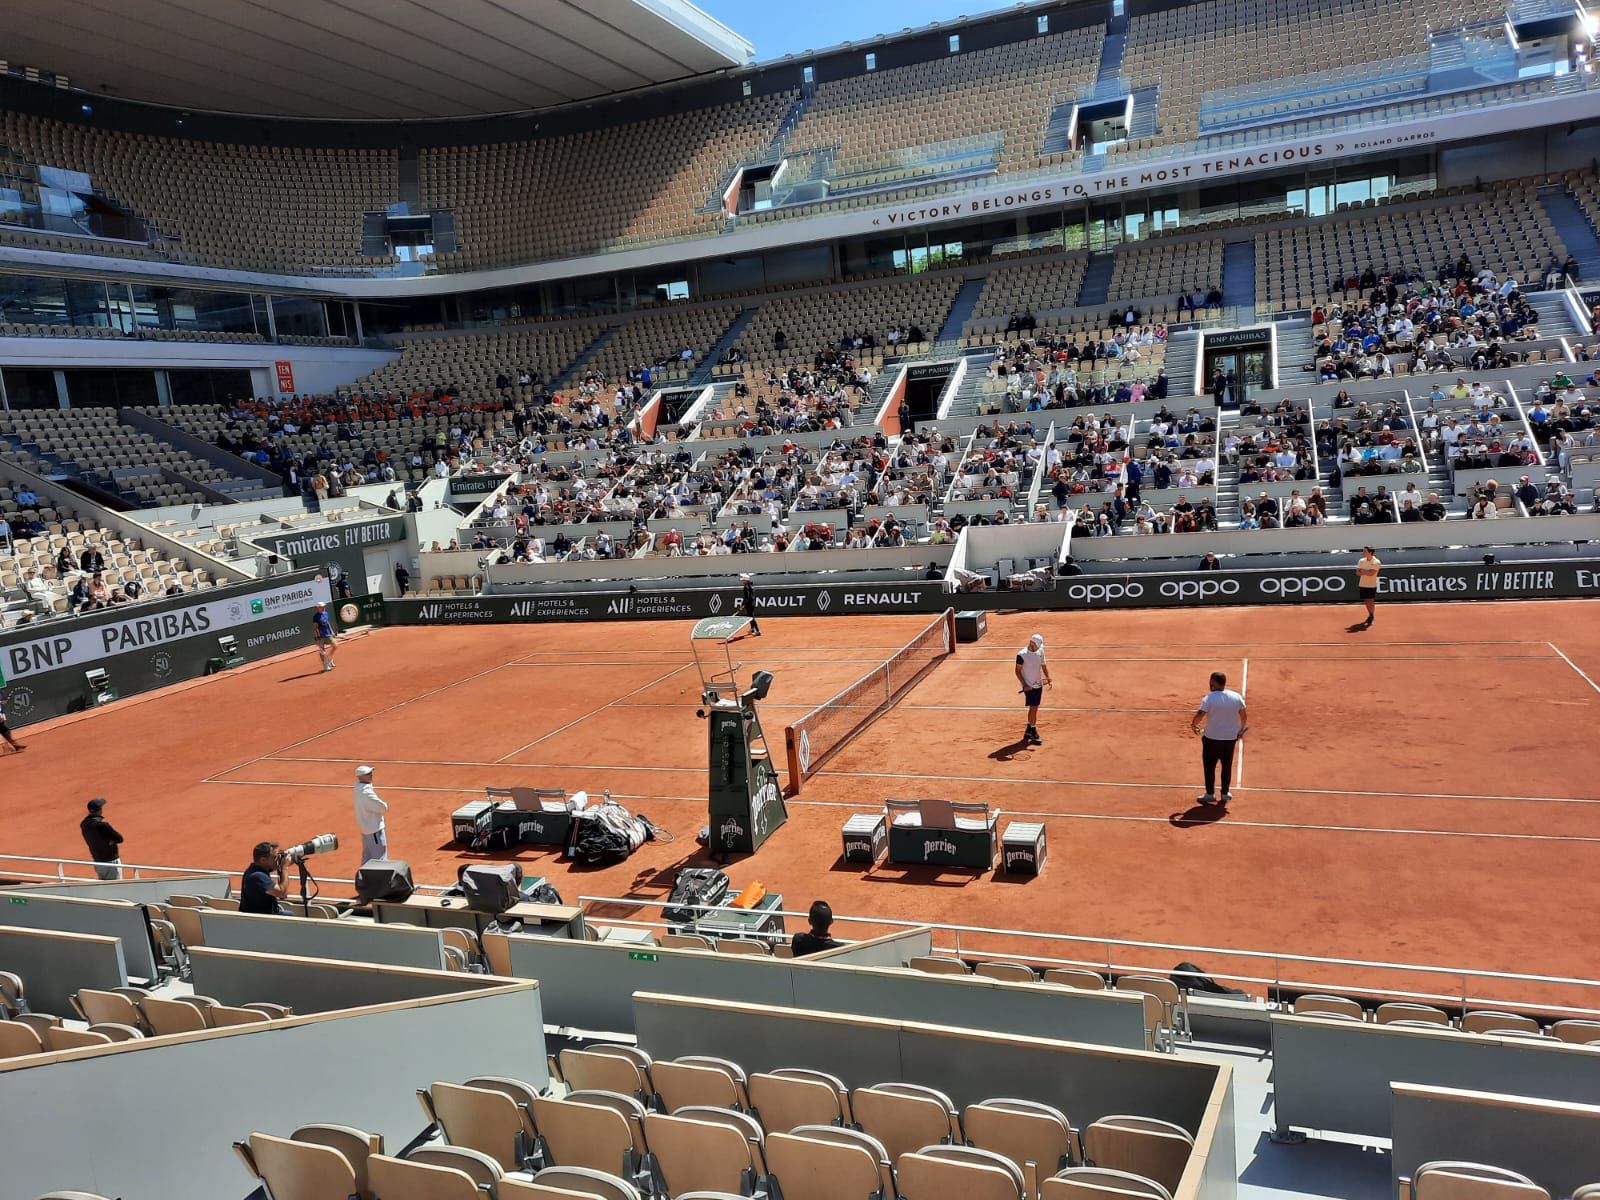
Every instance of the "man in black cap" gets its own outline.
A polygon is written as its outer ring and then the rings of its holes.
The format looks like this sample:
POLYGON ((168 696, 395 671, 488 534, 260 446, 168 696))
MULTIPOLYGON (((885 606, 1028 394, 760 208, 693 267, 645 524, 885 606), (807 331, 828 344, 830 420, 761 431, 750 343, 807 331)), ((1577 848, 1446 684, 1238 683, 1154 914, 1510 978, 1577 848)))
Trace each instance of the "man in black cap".
POLYGON ((120 880, 122 876, 120 857, 120 846, 124 840, 122 835, 103 817, 103 811, 107 801, 103 798, 94 798, 87 802, 87 814, 80 823, 80 830, 95 866, 96 877, 102 880, 120 880))

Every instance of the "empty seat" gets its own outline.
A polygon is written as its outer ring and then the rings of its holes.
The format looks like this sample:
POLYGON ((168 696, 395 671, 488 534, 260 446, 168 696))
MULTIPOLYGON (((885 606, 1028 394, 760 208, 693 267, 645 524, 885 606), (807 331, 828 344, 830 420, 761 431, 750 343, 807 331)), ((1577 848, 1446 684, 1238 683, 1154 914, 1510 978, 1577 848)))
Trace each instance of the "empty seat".
POLYGON ((1452 1161, 1433 1161, 1420 1166, 1413 1177, 1411 1191, 1413 1200, 1550 1200, 1549 1192, 1518 1172, 1486 1164, 1452 1161))
POLYGON ((1086 1163, 1130 1172, 1154 1180, 1170 1192, 1175 1190, 1186 1166, 1193 1143, 1193 1137, 1180 1126, 1166 1121, 1146 1117, 1116 1115, 1098 1119, 1082 1131, 1083 1152, 1086 1163))
POLYGON ((962 1113, 963 1132, 972 1145, 1004 1156, 1022 1171, 1031 1194, 1037 1194, 1040 1181, 1077 1161, 1081 1154, 1078 1135, 1063 1112, 1044 1103, 1014 1098, 996 1098, 968 1106, 962 1113))
POLYGON ((1290 1008, 1293 1015, 1342 1016, 1357 1020, 1365 1020, 1365 1011, 1359 1003, 1344 997, 1318 994, 1311 994, 1297 997, 1290 1008))
POLYGON ((114 1040, 105 1033, 56 1026, 43 1030, 42 1037, 45 1050, 56 1052, 87 1047, 109 1045, 114 1040))
POLYGON ((693 1190, 718 1190, 750 1195, 762 1168, 747 1132, 725 1122, 649 1112, 645 1118, 645 1131, 650 1150, 669 1194, 674 1197, 693 1190))
POLYGON ((234 1147, 250 1173, 264 1184, 273 1200, 346 1200, 359 1191, 351 1164, 338 1151, 325 1146, 253 1132, 246 1141, 235 1143, 234 1147))
MULTIPOLYGON (((531 1185, 509 1180, 502 1181, 501 1188, 506 1189, 516 1185, 509 1195, 530 1200, 565 1200, 569 1197, 595 1197, 601 1200, 640 1200, 640 1191, 626 1181, 600 1171, 568 1166, 550 1166, 535 1174, 531 1185)), ((502 1196, 509 1194, 502 1189, 502 1196)))
POLYGON ((877 1138, 885 1147, 892 1161, 898 1162, 901 1155, 917 1151, 929 1145, 958 1141, 960 1137, 958 1116, 949 1098, 934 1089, 903 1083, 884 1083, 854 1090, 851 1100, 856 1122, 862 1130, 877 1138))
POLYGON ((0 1022, 0 1059, 15 1057, 43 1052, 44 1048, 40 1033, 27 1024, 9 1020, 0 1022))
POLYGON ((1586 1044, 1600 1041, 1600 1021, 1569 1019, 1555 1022, 1551 1027, 1551 1033, 1560 1040, 1577 1044, 1586 1044))
POLYGON ((885 1197, 893 1196, 892 1186, 886 1190, 879 1163, 868 1149, 862 1145, 824 1139, 804 1133, 777 1133, 767 1135, 764 1149, 769 1170, 777 1180, 785 1200, 867 1200, 879 1192, 885 1197))
POLYGON ((1498 1033, 1512 1031, 1538 1034, 1541 1030, 1539 1023, 1531 1018, 1522 1015, 1491 1011, 1480 1010, 1468 1012, 1463 1017, 1461 1027, 1465 1032, 1480 1033, 1498 1033))
POLYGON ((1374 1018, 1378 1024, 1390 1024, 1403 1021, 1425 1023, 1442 1026, 1450 1026, 1450 1019, 1444 1011, 1432 1006, 1405 1002, 1388 1002, 1378 1006, 1374 1018))
POLYGON ((403 1159, 375 1153, 369 1159, 367 1167, 372 1197, 376 1200, 483 1200, 483 1193, 471 1175, 452 1166, 436 1165, 412 1159, 403 1159))
POLYGON ((293 1140, 327 1147, 341 1153, 350 1165, 357 1182, 358 1191, 365 1195, 368 1190, 367 1160, 373 1155, 382 1154, 384 1149, 383 1137, 343 1124, 311 1123, 298 1128, 290 1135, 293 1140))
POLYGON ((735 1064, 703 1059, 699 1060, 656 1061, 651 1064, 651 1076, 661 1108, 670 1113, 689 1106, 708 1106, 745 1110, 749 1105, 742 1071, 735 1064))
POLYGON ((493 1193, 501 1179, 501 1172, 497 1163, 491 1156, 467 1147, 433 1144, 429 1144, 412 1150, 404 1156, 410 1161, 438 1167, 447 1167, 464 1173, 470 1177, 478 1187, 493 1193))
POLYGON ((585 1101, 544 1097, 535 1102, 534 1116, 544 1157, 549 1165, 582 1167, 632 1180, 642 1167, 647 1147, 642 1141, 642 1111, 636 1123, 618 1107, 585 1101))
POLYGON ((841 1081, 831 1077, 785 1070, 751 1075, 747 1082, 751 1108, 769 1135, 775 1132, 785 1132, 807 1125, 839 1125, 846 1121, 848 1095, 841 1081))
POLYGON ((192 1004, 155 997, 147 997, 141 1005, 144 1015, 154 1034, 164 1035, 194 1032, 210 1027, 203 1008, 192 1004))
POLYGON ((1000 961, 986 961, 976 964, 973 971, 976 975, 997 980, 1015 982, 1037 982, 1038 977, 1030 967, 1020 963, 1000 961))
POLYGON ((1156 1182, 1134 1173, 1106 1168, 1081 1166, 1066 1169, 1044 1181, 1041 1187, 1040 1200, 1172 1200, 1169 1191, 1156 1182))
POLYGON ((963 961, 957 958, 937 955, 913 957, 908 965, 913 969, 927 973, 969 976, 973 970, 963 961))
POLYGON ((1077 968, 1050 968, 1045 971, 1043 978, 1045 982, 1076 988, 1082 990, 1107 990, 1106 978, 1096 972, 1077 968))
POLYGON ((489 1155, 504 1171, 523 1170, 533 1152, 536 1130, 533 1118, 525 1106, 501 1091, 436 1082, 431 1088, 418 1090, 418 1099, 429 1119, 437 1124, 450 1144, 468 1147, 489 1155))
POLYGON ((1021 1174, 1015 1166, 1001 1156, 969 1147, 945 1146, 929 1146, 921 1152, 902 1154, 896 1161, 896 1174, 902 1200, 945 1200, 950 1197, 959 1197, 963 1200, 1024 1200, 1024 1186, 1021 1174))
POLYGON ((559 1053, 560 1076, 573 1088, 617 1092, 646 1100, 654 1091, 649 1071, 650 1057, 630 1047, 595 1045, 584 1050, 566 1049, 559 1053))

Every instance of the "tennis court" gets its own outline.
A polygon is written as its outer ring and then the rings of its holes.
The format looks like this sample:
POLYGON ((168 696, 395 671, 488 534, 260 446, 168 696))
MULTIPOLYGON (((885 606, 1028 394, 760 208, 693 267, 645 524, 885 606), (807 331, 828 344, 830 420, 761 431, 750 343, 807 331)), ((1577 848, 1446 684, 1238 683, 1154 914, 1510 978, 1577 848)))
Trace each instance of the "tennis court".
MULTIPOLYGON (((759 878, 798 908, 823 895, 837 911, 1107 937, 1574 976, 1594 974, 1587 942, 1568 933, 1569 918, 1600 903, 1600 791, 1587 742, 1600 714, 1600 644, 1590 601, 1386 606, 1372 632, 1346 633, 1352 607, 997 615, 984 642, 959 647, 805 783, 783 831, 731 872, 737 884, 759 878), (1038 880, 879 865, 870 872, 839 862, 839 827, 851 811, 875 809, 885 797, 972 799, 1046 822, 1051 857, 1038 880), (1185 724, 1213 668, 1245 689, 1252 728, 1227 816, 1196 808, 1199 751, 1185 724), (1012 657, 1033 630, 1044 632, 1056 683, 1040 716, 1044 747, 1024 750, 1012 657)), ((333 830, 345 846, 316 864, 327 876, 348 877, 357 864, 349 791, 355 765, 370 761, 391 808, 390 844, 424 882, 447 882, 464 857, 448 841, 448 813, 492 784, 611 791, 676 836, 606 870, 576 870, 529 846, 516 857, 568 895, 664 895, 676 867, 700 858, 693 836, 705 819, 705 737, 685 622, 384 630, 344 641, 335 673, 321 675, 312 651, 27 730, 28 754, 1 759, 3 851, 77 857, 83 799, 106 794, 130 862, 241 868, 258 838, 288 842, 333 830)), ((737 644, 735 658, 776 677, 762 717, 777 755, 784 725, 862 676, 929 623, 926 616, 765 620, 765 636, 737 644)))

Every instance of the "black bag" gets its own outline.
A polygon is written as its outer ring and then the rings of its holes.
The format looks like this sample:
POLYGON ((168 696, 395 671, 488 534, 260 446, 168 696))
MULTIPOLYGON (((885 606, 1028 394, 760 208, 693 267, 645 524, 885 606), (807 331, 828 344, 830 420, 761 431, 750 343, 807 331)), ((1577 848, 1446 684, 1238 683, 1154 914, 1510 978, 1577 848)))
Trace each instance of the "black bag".
POLYGON ((1199 966, 1190 962, 1180 962, 1174 969, 1170 977, 1172 981, 1181 989, 1193 992, 1244 998, 1249 994, 1244 991, 1228 987, 1219 983, 1204 973, 1199 966))
POLYGON ((679 925, 693 924, 702 914, 703 908, 722 904, 728 895, 730 884, 726 873, 716 868, 683 868, 678 872, 667 904, 662 909, 662 920, 670 924, 679 925))
POLYGON ((542 881, 535 886, 526 890, 521 898, 525 902, 553 905, 562 905, 562 899, 558 891, 548 881, 542 881))

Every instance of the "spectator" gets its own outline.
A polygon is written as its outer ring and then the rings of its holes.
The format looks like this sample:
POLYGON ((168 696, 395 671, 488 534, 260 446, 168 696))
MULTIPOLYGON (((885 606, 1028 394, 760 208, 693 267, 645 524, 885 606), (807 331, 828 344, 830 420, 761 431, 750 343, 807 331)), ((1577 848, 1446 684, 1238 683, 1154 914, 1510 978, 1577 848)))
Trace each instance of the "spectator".
POLYGON ((122 876, 120 856, 120 847, 124 839, 102 814, 107 801, 103 798, 94 798, 87 802, 87 814, 80 823, 80 831, 94 864, 97 878, 101 880, 120 880, 122 876))
POLYGON ((396 563, 394 570, 394 576, 399 595, 403 597, 409 592, 410 576, 409 571, 403 563, 396 563))
POLYGON ((827 902, 819 899, 813 902, 808 913, 809 930, 795 934, 792 940, 793 957, 800 958, 836 948, 841 944, 831 937, 832 910, 827 902))
POLYGON ((1199 562, 1196 569, 1202 571, 1215 571, 1221 569, 1221 563, 1213 552, 1207 551, 1199 562))
POLYGON ((362 862, 389 858, 386 830, 387 803, 380 798, 373 785, 374 768, 366 764, 357 768, 354 792, 354 808, 356 820, 362 839, 362 862))

